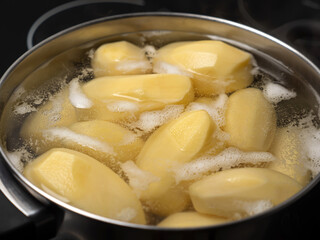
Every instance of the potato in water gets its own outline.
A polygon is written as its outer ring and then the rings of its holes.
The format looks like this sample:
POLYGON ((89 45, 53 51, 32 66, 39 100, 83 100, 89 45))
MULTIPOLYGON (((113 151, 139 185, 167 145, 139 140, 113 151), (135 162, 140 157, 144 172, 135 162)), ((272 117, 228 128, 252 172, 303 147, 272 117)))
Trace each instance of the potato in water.
POLYGON ((257 168, 237 168, 218 172, 199 181, 192 184, 189 189, 191 198, 193 205, 198 212, 206 214, 213 214, 219 216, 233 218, 251 215, 254 210, 262 211, 280 203, 287 199, 299 191, 302 187, 297 181, 283 174, 269 169, 257 168))
POLYGON ((144 170, 152 173, 156 176, 160 178, 160 181, 151 183, 146 191, 142 193, 142 200, 146 202, 153 212, 162 216, 166 216, 172 213, 180 211, 185 209, 188 203, 188 196, 183 189, 179 189, 179 186, 175 186, 175 181, 172 173, 167 170, 178 164, 188 162, 200 152, 209 147, 210 144, 214 144, 216 140, 213 138, 213 134, 217 127, 206 111, 193 111, 184 113, 180 117, 157 129, 149 138, 145 144, 137 158, 137 166, 144 170), (172 202, 165 200, 168 198, 172 199, 172 202), (173 193, 175 197, 172 198, 173 193))
POLYGON ((296 127, 278 127, 275 103, 265 96, 265 92, 251 85, 254 79, 252 72, 254 59, 251 54, 221 41, 203 40, 199 41, 177 42, 163 46, 155 52, 153 58, 147 57, 143 49, 125 41, 104 44, 96 50, 91 60, 94 78, 86 82, 74 80, 50 101, 28 116, 23 124, 20 135, 36 157, 25 166, 24 174, 32 183, 53 196, 83 210, 113 219, 140 224, 149 224, 167 228, 183 228, 216 225, 253 215, 267 210, 291 197, 310 181, 311 174, 306 165, 307 159, 300 136, 303 129, 296 127), (87 104, 80 104, 81 98, 72 95, 76 92, 80 93, 87 104))
POLYGON ((39 108, 37 112, 34 112, 29 115, 25 121, 20 131, 21 136, 30 146, 36 153, 40 154, 46 151, 55 146, 52 141, 48 141, 44 135, 44 131, 50 128, 57 127, 64 127, 68 126, 73 123, 77 122, 77 118, 76 111, 70 102, 68 97, 69 93, 68 88, 55 96, 51 99, 44 105, 39 108))
POLYGON ((92 66, 96 77, 108 76, 123 75, 143 74, 152 72, 152 67, 145 54, 143 50, 133 44, 126 41, 122 41, 118 42, 105 44, 99 47, 95 52, 92 61, 92 66))
POLYGON ((251 54, 231 46, 221 41, 204 40, 202 41, 178 42, 169 44, 159 49, 156 56, 153 61, 155 72, 160 73, 179 72, 192 78, 195 89, 196 92, 200 95, 210 96, 221 93, 228 93, 249 86, 253 80, 253 76, 251 72, 252 66, 252 58, 251 54))
POLYGON ((96 78, 83 85, 83 91, 89 99, 91 99, 94 104, 91 108, 78 110, 81 119, 97 119, 115 121, 135 119, 141 112, 165 108, 164 107, 169 104, 187 104, 194 99, 194 93, 191 81, 188 77, 175 74, 147 74, 143 75, 119 76, 96 78))
POLYGON ((251 88, 239 90, 230 96, 227 103, 225 131, 230 134, 229 144, 242 150, 247 151, 266 151, 270 148, 276 128, 276 114, 273 107, 265 98, 259 89, 251 88))
POLYGON ((64 201, 69 202, 73 205, 87 211, 103 216, 114 219, 136 223, 145 224, 145 219, 141 204, 129 186, 116 174, 110 169, 87 155, 71 150, 62 148, 58 149, 53 148, 37 158, 26 167, 24 171, 24 175, 37 186, 45 190, 64 201))

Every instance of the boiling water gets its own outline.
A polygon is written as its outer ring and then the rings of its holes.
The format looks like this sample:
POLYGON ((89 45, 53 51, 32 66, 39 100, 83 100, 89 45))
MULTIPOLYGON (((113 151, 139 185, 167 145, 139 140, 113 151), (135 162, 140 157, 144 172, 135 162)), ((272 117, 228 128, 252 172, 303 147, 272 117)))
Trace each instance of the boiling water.
MULTIPOLYGON (((278 127, 293 126, 301 129, 299 136, 301 140, 302 158, 306 168, 312 172, 312 178, 320 172, 320 151, 318 147, 320 143, 320 135, 318 113, 318 98, 308 84, 297 76, 289 69, 265 54, 242 44, 213 36, 201 36, 196 34, 179 32, 159 32, 143 32, 124 35, 114 36, 87 44, 76 49, 72 49, 52 59, 34 72, 16 89, 7 105, 4 117, 8 126, 3 136, 8 152, 8 156, 17 169, 22 172, 26 163, 33 160, 36 156, 29 144, 22 139, 19 134, 21 126, 26 118, 31 114, 36 111, 48 101, 52 101, 54 107, 47 113, 51 116, 53 121, 60 119, 58 113, 61 107, 61 98, 57 97, 63 88, 69 88, 71 104, 78 108, 87 108, 93 104, 81 91, 80 84, 89 81, 94 78, 93 72, 90 63, 94 49, 103 43, 124 40, 129 41, 144 48, 149 59, 152 60, 156 49, 168 43, 176 41, 187 40, 220 39, 252 53, 256 61, 257 67, 253 69, 254 81, 251 86, 261 89, 268 100, 276 109, 278 127), (64 60, 64 56, 75 56, 72 62, 64 60)), ((229 148, 214 156, 201 156, 197 159, 179 168, 173 170, 175 174, 176 182, 186 181, 195 179, 207 172, 212 172, 241 165, 262 166, 266 163, 274 160, 274 156, 270 153, 246 153, 237 149, 229 148)), ((220 94, 217 98, 213 107, 198 103, 191 103, 186 108, 181 105, 170 105, 161 110, 145 112, 136 120, 126 124, 122 122, 120 124, 133 131, 133 134, 127 137, 126 142, 132 141, 137 137, 147 138, 155 129, 172 119, 176 118, 184 111, 205 109, 220 127, 224 125, 224 112, 227 94, 220 94)), ((124 179, 131 185, 137 195, 147 188, 148 184, 159 179, 155 176, 138 168, 131 159, 120 166, 125 173, 124 179)), ((48 133, 64 138, 68 138, 82 145, 102 150, 110 153, 110 149, 94 139, 78 135, 68 129, 51 129, 48 133)), ((110 111, 133 111, 136 107, 133 103, 121 101, 107 105, 110 111)), ((263 202, 252 206, 248 206, 248 212, 257 213, 269 207, 268 203, 263 202)), ((161 218, 147 212, 149 224, 156 224, 161 218)), ((227 138, 222 130, 218 137, 222 139, 227 138)), ((166 69, 171 72, 176 70, 166 69)))

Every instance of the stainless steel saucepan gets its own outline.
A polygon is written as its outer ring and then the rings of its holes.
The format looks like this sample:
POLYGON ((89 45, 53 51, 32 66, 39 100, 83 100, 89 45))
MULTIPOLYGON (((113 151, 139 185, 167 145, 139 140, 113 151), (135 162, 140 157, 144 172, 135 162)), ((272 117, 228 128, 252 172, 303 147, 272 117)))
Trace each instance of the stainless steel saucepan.
POLYGON ((0 174, 0 188, 9 199, 20 211, 34 222, 35 239, 46 239, 55 236, 65 239, 92 239, 96 240, 103 239, 253 239, 269 239, 275 231, 280 231, 282 222, 289 218, 293 207, 298 203, 319 184, 320 176, 316 177, 301 191, 293 197, 268 211, 248 218, 216 226, 181 229, 172 229, 126 223, 92 214, 72 206, 40 190, 27 180, 16 167, 16 163, 9 159, 7 150, 15 147, 18 138, 14 123, 20 119, 13 119, 11 115, 9 98, 17 87, 23 83, 30 91, 38 87, 44 86, 47 81, 57 81, 58 78, 76 70, 75 63, 80 62, 85 52, 101 43, 125 39, 138 44, 142 41, 160 46, 168 42, 180 40, 221 39, 252 53, 261 69, 297 92, 300 100, 298 106, 288 107, 286 114, 293 114, 307 108, 317 112, 319 107, 320 83, 320 70, 304 56, 286 44, 262 32, 240 24, 212 17, 198 15, 177 13, 158 13, 141 13, 121 15, 99 19, 75 26, 52 36, 35 46, 18 59, 6 72, 0 81, 1 149, 0 174))

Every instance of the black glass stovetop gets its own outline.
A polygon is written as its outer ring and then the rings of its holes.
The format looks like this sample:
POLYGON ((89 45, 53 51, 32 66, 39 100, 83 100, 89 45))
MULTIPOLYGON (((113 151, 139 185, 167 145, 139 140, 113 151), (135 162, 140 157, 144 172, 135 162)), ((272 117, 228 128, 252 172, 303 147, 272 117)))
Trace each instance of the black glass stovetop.
MULTIPOLYGON (((49 36, 59 31, 76 24, 97 18, 132 12, 161 11, 194 13, 223 18, 241 23, 263 31, 287 43, 304 54, 320 68, 320 0, 270 0, 266 1, 246 0, 164 0, 160 1, 142 0, 75 0, 71 1, 63 0, 0 0, 0 41, 1 45, 0 76, 4 73, 7 68, 21 55, 34 45, 49 36)), ((283 230, 292 232, 291 236, 294 236, 295 231, 304 232, 317 231, 320 226, 316 220, 320 213, 320 189, 316 189, 304 199, 304 201, 297 205, 292 215, 292 219, 288 219, 287 229, 283 230)), ((9 202, 0 191, 0 240, 5 233, 10 231, 19 233, 23 229, 31 228, 31 222, 9 202)))

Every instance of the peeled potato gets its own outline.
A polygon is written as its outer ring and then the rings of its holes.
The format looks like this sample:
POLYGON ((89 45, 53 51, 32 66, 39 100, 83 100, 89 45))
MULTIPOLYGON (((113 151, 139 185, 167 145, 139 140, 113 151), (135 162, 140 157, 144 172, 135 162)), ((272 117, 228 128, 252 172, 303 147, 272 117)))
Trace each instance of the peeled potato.
POLYGON ((137 158, 137 166, 143 170, 148 171, 160 178, 160 181, 151 183, 146 191, 142 193, 142 199, 148 202, 154 212, 160 215, 166 215, 183 210, 186 206, 188 202, 186 193, 182 190, 175 193, 176 197, 172 198, 168 193, 175 185, 175 180, 172 172, 170 172, 170 168, 183 163, 189 162, 195 156, 211 144, 214 144, 215 140, 212 135, 217 128, 206 111, 201 110, 199 111, 193 111, 184 113, 178 118, 164 125, 157 130, 149 137, 137 158), (167 212, 168 205, 160 202, 171 202, 164 199, 171 198, 175 203, 181 202, 180 207, 178 203, 178 207, 167 212))
POLYGON ((310 181, 311 177, 311 173, 306 168, 303 164, 302 160, 301 148, 300 150, 301 143, 299 139, 298 133, 299 129, 292 127, 286 127, 284 128, 278 128, 276 132, 275 136, 269 151, 276 156, 276 160, 271 162, 268 166, 268 168, 278 171, 291 177, 297 181, 304 186, 310 181))
POLYGON ((251 215, 252 211, 256 213, 258 207, 262 208, 262 210, 278 204, 284 201, 299 191, 303 187, 293 179, 281 173, 269 169, 259 168, 237 168, 218 172, 202 179, 192 184, 189 188, 190 197, 194 207, 199 213, 212 214, 225 217, 235 217, 237 214, 241 216, 251 215))
POLYGON ((251 88, 239 90, 230 96, 228 100, 225 118, 226 118, 225 131, 230 134, 229 145, 236 147, 244 151, 266 151, 270 148, 276 129, 276 114, 273 107, 264 97, 262 93, 259 89, 251 88))
POLYGON ((145 224, 146 222, 141 204, 129 186, 116 174, 106 166, 94 159, 86 155, 76 151, 62 148, 55 148, 43 154, 27 165, 24 171, 24 175, 34 184, 45 191, 79 208, 105 217, 134 223, 145 224))
POLYGON ((154 72, 159 73, 179 72, 192 78, 196 92, 200 95, 208 96, 223 93, 227 93, 247 87, 252 83, 253 79, 251 72, 252 66, 251 62, 252 56, 246 52, 220 41, 206 40, 201 41, 179 42, 169 44, 159 49, 157 55, 153 58, 154 72))
POLYGON ((183 212, 175 213, 169 216, 160 222, 157 226, 161 227, 180 228, 194 227, 209 226, 221 224, 229 221, 231 221, 226 218, 224 218, 212 215, 202 214, 195 212, 189 211, 191 212, 183 212))
POLYGON ((42 153, 56 145, 51 141, 47 141, 42 132, 50 128, 57 127, 64 127, 69 125, 77 121, 77 117, 75 109, 70 102, 68 97, 69 91, 64 91, 59 93, 50 100, 44 105, 39 108, 38 111, 31 113, 24 122, 20 132, 21 137, 28 142, 34 151, 39 154, 42 153))
POLYGON ((126 41, 118 41, 120 42, 109 43, 101 45, 95 52, 92 61, 92 65, 94 72, 95 77, 109 76, 120 75, 126 75, 150 73, 152 69, 151 65, 148 60, 143 50, 133 44, 126 41))
POLYGON ((172 74, 146 74, 144 75, 118 76, 110 77, 103 77, 91 80, 83 86, 83 92, 93 101, 94 105, 89 109, 82 109, 81 112, 82 118, 88 117, 92 119, 97 119, 115 121, 135 117, 144 111, 154 110, 163 108, 169 104, 187 104, 192 101, 194 97, 193 87, 189 78, 184 76, 172 74))

